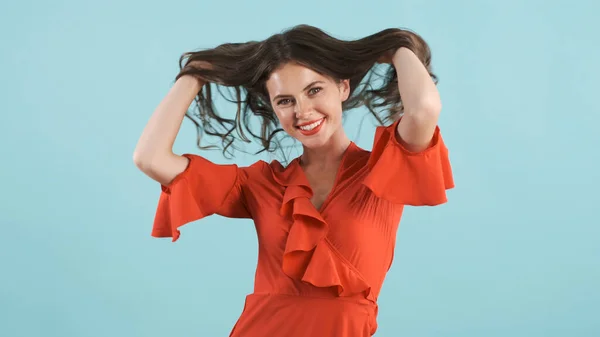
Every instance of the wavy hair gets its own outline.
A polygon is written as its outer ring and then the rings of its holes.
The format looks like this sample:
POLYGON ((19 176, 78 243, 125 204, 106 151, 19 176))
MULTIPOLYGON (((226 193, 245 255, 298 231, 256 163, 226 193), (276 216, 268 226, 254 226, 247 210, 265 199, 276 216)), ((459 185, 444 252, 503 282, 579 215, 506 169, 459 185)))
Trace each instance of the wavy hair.
POLYGON ((415 53, 427 69, 433 81, 437 84, 437 76, 431 72, 431 55, 429 46, 419 35, 406 29, 390 28, 356 40, 343 40, 335 38, 318 28, 307 25, 298 25, 261 41, 251 41, 243 43, 224 43, 215 48, 184 53, 179 60, 180 70, 174 81, 187 74, 206 82, 195 98, 196 110, 185 114, 196 126, 198 134, 197 145, 200 149, 214 148, 214 146, 201 146, 202 134, 220 137, 223 155, 232 154, 234 149, 240 150, 235 140, 251 143, 254 138, 262 147, 256 154, 264 151, 273 152, 281 148, 277 135, 282 129, 270 103, 266 82, 273 71, 288 62, 296 62, 338 82, 343 79, 350 79, 350 96, 342 105, 343 111, 363 106, 367 108, 381 125, 398 117, 404 111, 397 83, 397 75, 394 66, 388 66, 384 73, 376 72, 376 66, 381 57, 402 47, 406 47, 415 53), (213 89, 215 85, 218 93, 228 101, 237 104, 237 111, 234 119, 225 118, 216 111, 213 99, 213 89), (259 131, 251 128, 252 116, 259 117, 259 131), (229 95, 225 95, 224 89, 229 89, 229 95))

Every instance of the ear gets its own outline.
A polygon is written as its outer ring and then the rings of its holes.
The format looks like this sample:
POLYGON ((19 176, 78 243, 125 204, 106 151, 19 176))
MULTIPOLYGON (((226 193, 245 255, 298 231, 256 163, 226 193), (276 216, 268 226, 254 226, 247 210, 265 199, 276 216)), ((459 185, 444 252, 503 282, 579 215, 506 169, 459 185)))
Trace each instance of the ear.
POLYGON ((349 97, 350 93, 350 86, 349 79, 343 79, 345 80, 341 80, 338 86, 339 88, 342 101, 342 102, 346 101, 349 97))

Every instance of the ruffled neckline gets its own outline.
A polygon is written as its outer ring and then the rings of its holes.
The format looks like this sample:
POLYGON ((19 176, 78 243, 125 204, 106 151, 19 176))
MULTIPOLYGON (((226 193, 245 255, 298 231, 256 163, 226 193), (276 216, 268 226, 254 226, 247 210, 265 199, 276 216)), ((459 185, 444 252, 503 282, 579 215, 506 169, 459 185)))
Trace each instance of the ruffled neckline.
POLYGON ((352 141, 345 151, 337 171, 334 186, 318 211, 310 200, 313 195, 313 191, 300 164, 300 157, 294 158, 285 169, 278 161, 273 161, 270 166, 272 171, 274 180, 285 188, 280 210, 280 214, 292 222, 288 235, 283 256, 282 268, 285 274, 294 279, 322 288, 330 287, 334 289, 338 296, 352 296, 363 293, 365 297, 372 300, 371 287, 357 269, 344 257, 339 252, 328 239, 329 225, 323 217, 321 212, 325 210, 339 182, 338 181, 349 161, 349 157, 361 149, 352 141))

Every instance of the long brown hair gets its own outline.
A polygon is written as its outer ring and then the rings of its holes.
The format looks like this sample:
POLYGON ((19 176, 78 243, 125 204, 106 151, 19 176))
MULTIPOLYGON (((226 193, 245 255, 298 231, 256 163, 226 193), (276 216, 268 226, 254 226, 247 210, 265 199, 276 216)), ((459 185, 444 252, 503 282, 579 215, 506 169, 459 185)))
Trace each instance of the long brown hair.
POLYGON ((381 57, 403 46, 412 50, 426 67, 435 84, 438 78, 431 71, 431 53, 428 45, 418 34, 405 29, 389 28, 357 40, 340 40, 313 26, 298 25, 261 41, 251 41, 243 43, 225 43, 211 49, 183 53, 179 61, 180 71, 174 81, 185 75, 191 75, 206 82, 195 100, 197 110, 185 115, 195 123, 198 133, 197 146, 202 149, 214 147, 200 145, 202 134, 220 137, 223 155, 232 154, 237 147, 234 141, 239 140, 249 143, 256 139, 263 148, 256 153, 265 151, 273 152, 281 148, 275 134, 283 131, 273 110, 266 87, 266 82, 272 72, 287 62, 296 62, 337 81, 349 78, 351 94, 342 106, 343 111, 365 106, 381 125, 403 113, 402 103, 397 84, 397 75, 394 67, 389 65, 383 74, 376 71, 375 65, 381 57), (217 113, 213 100, 213 85, 227 101, 237 104, 237 112, 234 119, 224 118, 217 113), (259 130, 255 131, 250 125, 252 115, 259 118, 259 130), (228 89, 230 95, 225 95, 224 89, 228 89))

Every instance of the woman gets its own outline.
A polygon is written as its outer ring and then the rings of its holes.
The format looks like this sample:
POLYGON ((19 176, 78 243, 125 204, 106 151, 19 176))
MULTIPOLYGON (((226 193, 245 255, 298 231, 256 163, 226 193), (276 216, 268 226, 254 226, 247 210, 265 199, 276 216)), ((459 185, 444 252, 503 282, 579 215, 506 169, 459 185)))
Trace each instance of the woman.
POLYGON ((179 226, 213 214, 236 218, 252 218, 256 226, 259 243, 259 253, 254 292, 246 298, 245 307, 230 336, 370 336, 376 332, 377 298, 386 274, 392 262, 396 233, 404 205, 436 205, 446 202, 446 190, 454 186, 447 151, 437 126, 441 105, 434 75, 429 71, 430 55, 428 46, 419 36, 406 30, 388 29, 356 41, 340 41, 313 27, 302 25, 273 36, 264 41, 222 45, 214 49, 185 53, 180 61, 181 70, 172 88, 151 117, 136 147, 134 161, 143 172, 161 184, 162 190, 152 232, 152 236, 179 238, 179 226), (219 165, 193 154, 175 155, 172 147, 187 109, 197 95, 199 110, 199 131, 221 137, 224 152, 235 145, 234 131, 245 140, 244 129, 259 139, 265 150, 274 151, 275 135, 282 130, 302 144, 303 153, 284 167, 279 161, 267 162, 260 160, 249 166, 219 165), (363 150, 348 138, 342 126, 343 111, 364 105, 381 121, 375 108, 381 108, 393 122, 377 128, 372 151, 363 150), (219 117, 212 104, 210 83, 235 89, 238 111, 234 121, 219 117), (385 62, 390 66, 380 89, 373 89, 374 65, 385 62), (249 125, 251 114, 260 119, 260 134, 253 133, 249 125), (360 87, 366 77, 367 85, 360 87))

